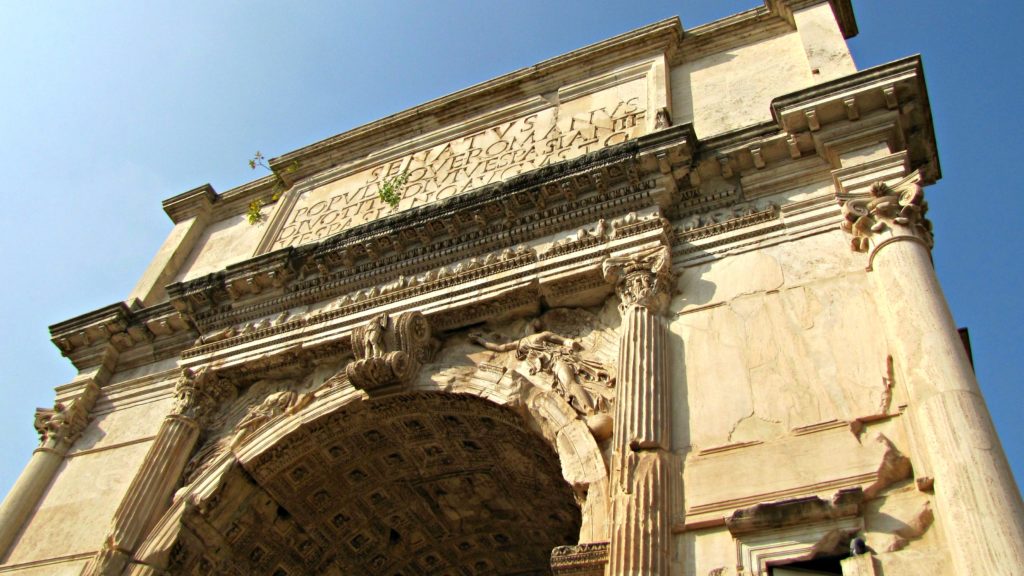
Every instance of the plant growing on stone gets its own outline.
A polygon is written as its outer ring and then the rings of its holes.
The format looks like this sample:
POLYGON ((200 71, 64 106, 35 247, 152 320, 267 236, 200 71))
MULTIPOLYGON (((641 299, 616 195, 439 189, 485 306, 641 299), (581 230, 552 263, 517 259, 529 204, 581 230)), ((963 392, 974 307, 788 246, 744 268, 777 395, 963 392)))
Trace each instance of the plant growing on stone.
MULTIPOLYGON (((270 167, 266 162, 265 158, 260 151, 256 151, 252 159, 248 161, 250 168, 254 170, 258 167, 262 167, 273 174, 275 178, 272 195, 270 199, 270 203, 276 202, 288 187, 281 175, 293 173, 298 170, 299 165, 298 161, 294 161, 282 169, 275 169, 270 167)), ((266 219, 261 210, 265 204, 263 199, 258 198, 249 203, 246 215, 247 219, 250 225, 254 225, 262 222, 266 219)))
POLYGON ((379 198, 393 209, 397 207, 401 199, 401 191, 409 176, 409 172, 406 170, 390 178, 386 178, 377 184, 377 189, 379 198))

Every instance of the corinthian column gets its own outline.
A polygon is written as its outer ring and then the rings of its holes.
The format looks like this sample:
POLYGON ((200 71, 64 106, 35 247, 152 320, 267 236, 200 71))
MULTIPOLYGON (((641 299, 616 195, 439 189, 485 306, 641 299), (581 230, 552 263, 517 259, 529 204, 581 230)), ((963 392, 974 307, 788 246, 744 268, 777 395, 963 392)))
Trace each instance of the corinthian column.
POLYGON ((83 431, 89 420, 89 413, 98 395, 98 388, 95 382, 89 380, 80 394, 69 402, 55 404, 53 409, 37 409, 34 425, 40 436, 40 445, 34 452, 28 464, 0 506, 0 559, 6 555, 13 540, 51 482, 70 447, 83 431))
POLYGON ((607 575, 669 575, 670 569, 672 455, 670 451, 670 381, 667 322, 662 314, 667 307, 671 291, 670 252, 665 246, 660 246, 623 257, 611 257, 603 263, 605 279, 615 284, 620 301, 622 324, 619 349, 616 404, 611 476, 612 530, 607 575))
POLYGON ((191 456, 202 428, 215 413, 221 402, 234 394, 234 387, 208 370, 193 371, 185 369, 176 386, 174 407, 164 420, 144 460, 113 517, 111 526, 102 548, 83 571, 85 575, 110 576, 122 573, 136 547, 170 504, 171 496, 179 484, 182 473, 191 456))
POLYGON ((920 486, 934 489, 938 514, 956 574, 1015 574, 1024 566, 1024 507, 970 364, 932 266, 930 224, 924 217, 926 205, 916 172, 891 187, 881 182, 872 185, 869 198, 848 201, 844 206, 844 229, 852 235, 852 249, 869 254, 869 275, 875 291, 896 367, 906 386, 909 399, 910 422, 920 451, 913 464, 929 466, 932 478, 922 478, 921 470, 915 470, 920 486))

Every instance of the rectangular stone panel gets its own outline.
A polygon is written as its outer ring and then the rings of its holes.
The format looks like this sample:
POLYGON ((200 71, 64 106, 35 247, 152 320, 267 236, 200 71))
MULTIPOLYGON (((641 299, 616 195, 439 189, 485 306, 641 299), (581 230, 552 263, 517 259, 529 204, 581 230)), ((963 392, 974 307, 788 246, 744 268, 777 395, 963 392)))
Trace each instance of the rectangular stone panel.
POLYGON ((383 151, 377 158, 342 170, 336 177, 298 186, 285 196, 262 245, 270 250, 317 241, 335 233, 401 210, 428 204, 555 163, 634 139, 652 130, 655 116, 651 94, 660 91, 652 87, 654 69, 661 61, 648 61, 561 88, 558 92, 538 96, 468 122, 455 129, 449 127, 383 151), (379 197, 378 185, 405 176, 397 207, 392 208, 379 197))

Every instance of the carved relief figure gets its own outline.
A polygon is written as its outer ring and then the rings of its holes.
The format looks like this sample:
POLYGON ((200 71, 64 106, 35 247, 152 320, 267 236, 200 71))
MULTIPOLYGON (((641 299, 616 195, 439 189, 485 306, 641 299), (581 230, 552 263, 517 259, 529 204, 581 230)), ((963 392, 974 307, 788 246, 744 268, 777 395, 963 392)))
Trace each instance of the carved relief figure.
POLYGON ((313 401, 315 395, 308 393, 301 394, 291 390, 286 390, 274 393, 266 397, 263 402, 250 408, 247 413, 237 425, 235 436, 231 444, 235 445, 254 432, 265 423, 282 414, 291 415, 297 413, 313 401))
POLYGON ((388 316, 385 314, 379 314, 372 318, 365 328, 363 335, 363 341, 366 358, 382 357, 384 354, 384 347, 383 336, 388 323, 388 316))
POLYGON ((543 371, 552 377, 555 390, 580 414, 588 416, 608 410, 611 397, 607 389, 614 386, 614 380, 602 364, 580 358, 581 345, 576 341, 542 329, 540 320, 534 320, 530 325, 531 334, 515 341, 501 344, 488 341, 476 333, 470 334, 470 339, 489 350, 500 352, 515 352, 516 358, 527 363, 531 376, 543 371))

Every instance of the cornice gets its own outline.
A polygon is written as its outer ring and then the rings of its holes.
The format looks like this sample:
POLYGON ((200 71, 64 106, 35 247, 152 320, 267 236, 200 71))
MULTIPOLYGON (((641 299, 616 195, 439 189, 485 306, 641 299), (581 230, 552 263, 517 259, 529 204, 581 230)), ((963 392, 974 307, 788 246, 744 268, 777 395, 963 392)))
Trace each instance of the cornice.
POLYGON ((208 214, 212 208, 213 204, 218 200, 218 195, 210 184, 203 185, 163 201, 163 209, 175 224, 196 216, 208 214))
POLYGON ((792 23, 792 12, 827 2, 831 7, 844 39, 855 37, 859 32, 851 0, 765 0, 766 7, 792 23))
POLYGON ((656 173, 662 165, 688 166, 694 144, 692 126, 683 125, 549 166, 439 202, 407 210, 344 231, 321 242, 268 253, 202 278, 167 286, 170 299, 176 309, 189 315, 204 332, 266 314, 268 298, 273 299, 273 309, 304 305, 405 274, 414 274, 469 256, 508 248, 563 229, 643 208, 657 201, 645 200, 653 184, 644 184, 644 174, 656 173), (593 190, 587 197, 576 197, 593 190))
MULTIPOLYGON (((464 298, 466 308, 481 288, 508 276, 510 269, 546 270, 563 265, 565 260, 604 250, 605 243, 593 225, 616 227, 620 242, 664 224, 628 215, 654 211, 681 222, 679 229, 668 233, 666 242, 682 245, 680 256, 755 237, 777 230, 778 209, 769 203, 747 204, 739 193, 695 194, 689 184, 702 164, 720 170, 722 157, 736 163, 735 179, 745 170, 760 170, 750 162, 750 150, 771 143, 779 150, 763 157, 790 156, 777 127, 766 123, 697 143, 692 125, 679 125, 431 204, 404 211, 344 231, 323 241, 263 254, 208 275, 168 286, 169 302, 145 308, 119 303, 53 326, 54 341, 80 370, 97 362, 101 348, 119 352, 119 365, 133 365, 171 357, 186 357, 191 362, 258 344, 267 338, 288 340, 290 334, 383 307, 424 305, 438 298, 464 298), (283 313, 332 300, 342 303, 316 317, 269 322, 283 313), (542 254, 520 252, 519 246, 557 234, 573 234, 547 247, 542 254), (433 280, 412 285, 401 279, 434 274, 433 280), (209 341, 196 338, 227 330, 228 334, 209 341), (262 323, 259 329, 231 330, 262 323)), ((553 305, 565 305, 581 294, 607 293, 598 273, 576 268, 556 281, 546 280, 543 288, 501 297, 503 304, 479 309, 480 320, 497 311, 535 305, 540 292, 553 305)), ((445 312, 444 328, 457 326, 471 313, 457 310, 445 312)), ((322 337, 334 340, 345 335, 330 331, 322 337)))
POLYGON ((120 364, 143 352, 146 362, 176 353, 175 345, 168 342, 192 332, 190 320, 178 312, 168 302, 144 308, 135 301, 129 305, 123 301, 50 326, 51 340, 80 371, 98 366, 115 358, 120 364))
POLYGON ((795 29, 792 23, 766 6, 762 6, 684 31, 682 41, 672 60, 672 64, 679 64, 780 35, 795 29))
POLYGON ((925 182, 930 183, 942 178, 923 69, 920 56, 915 55, 871 68, 774 99, 771 104, 773 118, 781 129, 795 140, 806 142, 809 138, 821 153, 826 146, 822 134, 829 134, 828 138, 857 131, 870 117, 888 114, 893 117, 889 123, 898 131, 899 143, 907 149, 912 169, 920 169, 925 182))
MULTIPOLYGON (((436 311, 439 330, 538 305, 538 297, 553 305, 564 305, 580 294, 600 295, 608 292, 593 267, 613 237, 603 229, 616 226, 615 243, 630 242, 635 235, 661 234, 682 263, 789 235, 786 209, 761 198, 774 194, 792 177, 802 183, 819 180, 829 171, 828 146, 821 143, 825 135, 834 140, 889 127, 900 131, 911 166, 938 178, 938 165, 920 58, 911 57, 776 98, 771 104, 774 120, 697 142, 692 125, 675 126, 434 203, 406 210, 346 230, 322 241, 263 254, 204 277, 168 285, 169 302, 149 307, 118 303, 52 326, 53 342, 81 369, 112 361, 126 367, 172 357, 197 362, 216 358, 243 361, 230 355, 257 349, 271 341, 286 347, 299 333, 309 337, 326 355, 344 352, 345 326, 373 310, 436 306, 446 298, 448 309, 436 311), (302 318, 270 322, 275 316, 301 310, 302 318), (516 247, 532 243, 542 247, 542 254, 516 247), (307 313, 305 308, 331 302, 331 308, 307 313), (570 266, 576 256, 589 263, 570 266), (702 179, 716 182, 702 188, 702 179)), ((202 213, 219 200, 211 188, 205 185, 168 201, 168 212, 174 219, 202 213)), ((805 207, 793 224, 805 232, 830 224, 835 208, 816 205, 805 207)), ((218 197, 235 203, 267 186, 272 179, 264 178, 218 197)), ((666 21, 647 32, 674 30, 666 21)), ((765 18, 764 10, 754 10, 753 18, 765 18)))
MULTIPOLYGON (((458 124, 477 116, 494 111, 508 101, 540 96, 563 83, 571 83, 597 67, 610 68, 658 53, 666 54, 670 62, 676 63, 778 34, 793 25, 783 17, 795 1, 765 0, 765 5, 684 31, 677 17, 669 18, 501 76, 350 130, 269 160, 271 168, 298 167, 295 171, 280 170, 281 176, 287 186, 335 167, 342 166, 434 129, 439 125, 458 124)), ((165 209, 175 223, 215 206, 216 217, 239 214, 253 200, 261 198, 268 203, 276 181, 276 176, 268 175, 217 195, 208 184, 164 201, 165 209)), ((836 14, 852 14, 848 0, 832 0, 836 14)))
POLYGON ((312 175, 431 130, 437 126, 458 123, 492 110, 512 100, 522 100, 543 95, 559 85, 583 78, 596 68, 611 68, 656 53, 672 53, 678 46, 683 31, 678 19, 673 17, 640 28, 467 88, 350 130, 270 160, 270 167, 298 166, 297 170, 284 176, 288 185, 312 175))

